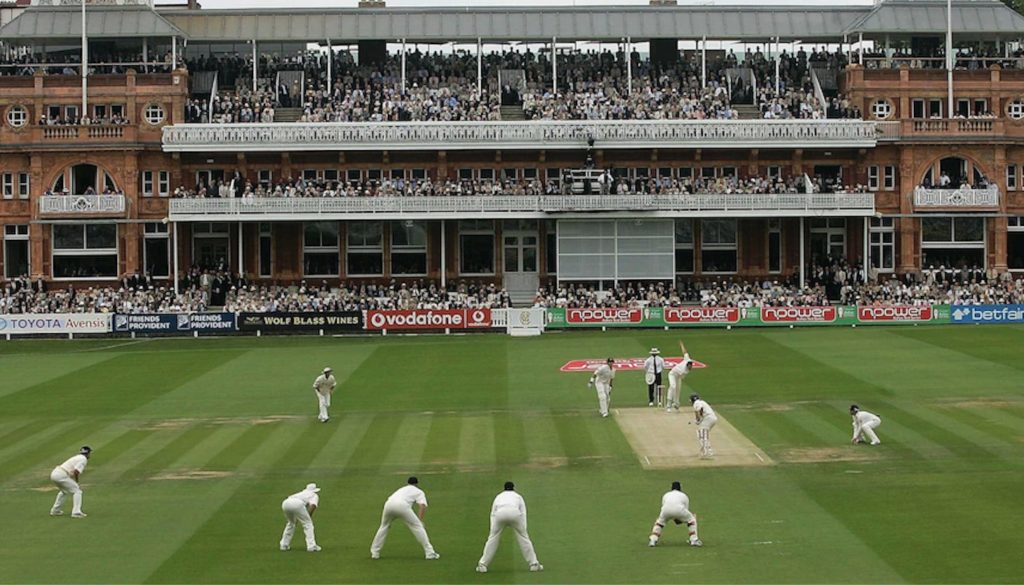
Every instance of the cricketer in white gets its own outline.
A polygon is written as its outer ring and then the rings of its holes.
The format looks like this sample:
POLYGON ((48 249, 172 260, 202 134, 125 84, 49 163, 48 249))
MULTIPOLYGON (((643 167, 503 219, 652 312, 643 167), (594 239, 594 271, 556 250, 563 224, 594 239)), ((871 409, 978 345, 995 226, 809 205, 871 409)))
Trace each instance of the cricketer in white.
POLYGON ((850 413, 852 417, 853 432, 852 443, 856 444, 862 441, 862 437, 865 436, 869 439, 871 445, 876 445, 880 444, 880 440, 874 431, 881 423, 881 418, 875 414, 862 410, 856 405, 850 405, 850 413))
POLYGON ((527 532, 527 512, 525 502, 521 495, 517 493, 513 482, 509 481, 504 484, 504 490, 496 496, 492 504, 490 519, 490 532, 476 570, 481 573, 487 573, 489 565, 497 552, 503 530, 507 527, 511 527, 515 533, 521 552, 531 571, 535 572, 543 570, 543 566, 538 561, 533 544, 527 532))
POLYGON ((615 375, 613 358, 607 358, 606 363, 597 368, 590 379, 588 385, 596 388, 599 404, 599 412, 602 417, 607 417, 609 413, 610 398, 615 375))
POLYGON ((409 528, 415 538, 423 548, 426 560, 435 560, 441 557, 432 547, 422 521, 423 516, 428 505, 425 494, 418 486, 418 478, 410 477, 406 485, 394 492, 386 501, 383 510, 380 526, 372 542, 370 551, 372 559, 378 559, 386 540, 391 523, 396 519, 401 519, 409 528), (413 512, 413 505, 418 505, 418 514, 413 512))
POLYGON ((285 551, 289 550, 294 533, 296 524, 301 523, 306 542, 307 552, 319 552, 322 548, 316 544, 314 526, 311 517, 318 507, 319 503, 319 494, 320 489, 314 482, 306 485, 304 490, 289 496, 284 500, 281 507, 286 519, 286 525, 280 543, 280 550, 285 551))
POLYGON ((669 520, 673 521, 678 525, 686 522, 688 529, 690 546, 701 547, 702 543, 698 536, 696 515, 689 510, 689 500, 687 495, 681 491, 680 482, 674 481, 671 485, 671 490, 663 495, 660 513, 655 523, 649 538, 649 546, 654 547, 658 544, 664 527, 669 520))
POLYGON ((717 422, 717 416, 715 412, 706 401, 702 400, 697 394, 691 394, 690 399, 694 413, 696 423, 698 427, 697 432, 700 449, 700 457, 704 459, 709 459, 713 457, 713 452, 710 441, 710 432, 717 422))
POLYGON ((669 371, 669 388, 667 397, 665 403, 667 412, 671 412, 673 409, 678 410, 680 405, 679 398, 683 380, 692 368, 693 362, 681 341, 680 346, 683 350, 683 359, 669 371))
POLYGON ((336 386, 336 381, 332 374, 332 369, 329 367, 325 367, 320 375, 315 380, 313 386, 317 397, 319 409, 318 418, 319 422, 326 422, 329 420, 328 409, 331 404, 331 397, 336 386))
POLYGON ((50 476, 51 481, 56 485, 59 491, 50 512, 50 516, 58 516, 63 514, 62 508, 67 495, 72 495, 72 518, 84 518, 88 515, 82 511, 83 492, 79 484, 80 477, 86 466, 92 450, 89 446, 83 446, 77 454, 53 469, 50 476))

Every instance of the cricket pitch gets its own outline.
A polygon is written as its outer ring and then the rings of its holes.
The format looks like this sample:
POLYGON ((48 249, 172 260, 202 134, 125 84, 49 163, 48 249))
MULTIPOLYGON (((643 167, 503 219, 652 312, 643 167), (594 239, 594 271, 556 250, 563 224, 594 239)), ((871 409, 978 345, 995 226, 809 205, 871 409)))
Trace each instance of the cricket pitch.
POLYGON ((713 459, 700 459, 695 425, 686 423, 692 421, 692 414, 685 411, 669 413, 661 408, 648 407, 638 408, 614 409, 614 417, 642 465, 646 469, 661 469, 733 466, 754 466, 773 465, 774 461, 719 414, 718 422, 711 432, 711 443, 714 454, 713 459))

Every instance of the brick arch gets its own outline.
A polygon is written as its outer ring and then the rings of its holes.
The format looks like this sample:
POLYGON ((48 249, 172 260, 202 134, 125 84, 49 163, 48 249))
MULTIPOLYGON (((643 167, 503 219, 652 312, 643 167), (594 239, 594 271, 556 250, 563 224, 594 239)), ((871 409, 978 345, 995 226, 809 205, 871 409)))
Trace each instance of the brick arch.
MULTIPOLYGON (((979 170, 989 181, 993 181, 994 175, 990 173, 988 167, 977 158, 968 154, 960 152, 951 153, 951 151, 943 154, 931 157, 926 162, 919 165, 912 176, 917 177, 915 185, 922 185, 926 173, 942 160, 948 158, 960 158, 972 164, 974 169, 979 170)), ((933 180, 938 178, 933 176, 933 180)))
POLYGON ((125 189, 121 176, 116 172, 111 171, 109 167, 103 163, 95 159, 87 157, 60 160, 59 164, 52 165, 59 170, 50 172, 44 179, 43 183, 44 189, 51 189, 57 178, 73 167, 82 164, 89 164, 95 166, 98 170, 103 172, 113 180, 116 188, 125 189))

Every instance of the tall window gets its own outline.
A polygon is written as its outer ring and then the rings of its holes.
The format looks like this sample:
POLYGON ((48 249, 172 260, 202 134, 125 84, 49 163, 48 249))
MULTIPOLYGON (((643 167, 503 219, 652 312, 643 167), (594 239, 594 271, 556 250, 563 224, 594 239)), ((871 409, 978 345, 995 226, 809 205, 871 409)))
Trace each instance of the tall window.
POLYGON ((675 222, 675 272, 678 274, 692 274, 694 271, 694 223, 692 219, 677 219, 675 222))
POLYGON ((111 222, 102 224, 60 224, 52 226, 52 274, 54 278, 65 279, 83 279, 116 278, 118 273, 117 226, 111 222))
POLYGON ((737 219, 707 219, 701 221, 702 261, 702 272, 707 273, 734 273, 737 269, 737 219))
POLYGON ((325 276, 336 277, 340 274, 339 265, 339 223, 330 221, 304 223, 303 258, 304 275, 309 276, 325 276))
POLYGON ((260 235, 259 236, 259 271, 260 277, 272 277, 272 224, 264 222, 259 224, 260 235))
POLYGON ((170 176, 169 171, 162 170, 158 172, 158 194, 162 197, 168 197, 170 194, 170 176))
POLYGON ((868 189, 872 191, 877 191, 879 188, 879 166, 875 165, 868 166, 868 189))
POLYGON ((870 265, 881 273, 888 273, 893 272, 895 259, 895 237, 894 220, 890 217, 872 217, 870 221, 869 230, 870 252, 870 265))
POLYGON ((29 253, 29 225, 5 225, 4 230, 4 276, 9 279, 30 274, 29 253))
POLYGON ((1012 270, 1024 270, 1024 216, 1009 217, 1008 224, 1008 236, 1007 240, 1008 258, 1008 267, 1012 270))
POLYGON ((781 273, 782 269, 782 238, 781 219, 777 218, 772 218, 768 220, 768 269, 770 273, 781 273))
POLYGON ((2 195, 4 199, 12 199, 14 196, 14 173, 3 173, 2 178, 2 195))
POLYGON ((978 217, 927 217, 922 220, 922 261, 925 267, 937 267, 956 268, 977 266, 985 268, 985 219, 978 217))
POLYGON ((146 272, 155 278, 168 278, 170 274, 168 230, 168 225, 161 222, 153 222, 144 224, 144 255, 143 259, 146 272))
POLYGON ((493 221, 485 220, 464 220, 459 222, 460 254, 460 273, 464 275, 493 275, 495 271, 495 230, 493 221))
POLYGON ((883 177, 883 188, 887 191, 893 191, 896 187, 896 167, 892 165, 887 165, 882 169, 884 170, 883 177))
POLYGON ((18 175, 18 196, 22 199, 28 199, 30 195, 30 174, 27 172, 20 172, 18 175))
POLYGON ((425 276, 427 272, 427 223, 423 221, 391 222, 391 271, 392 275, 413 276, 425 276))
POLYGON ((382 222, 364 221, 347 223, 347 271, 349 276, 378 276, 383 275, 383 247, 382 222))
POLYGON ((154 189, 153 171, 147 171, 141 171, 141 192, 143 196, 148 197, 152 196, 154 189))
POLYGON ((1006 185, 1008 191, 1014 191, 1018 190, 1018 167, 1015 165, 1008 165, 1006 168, 1006 185))

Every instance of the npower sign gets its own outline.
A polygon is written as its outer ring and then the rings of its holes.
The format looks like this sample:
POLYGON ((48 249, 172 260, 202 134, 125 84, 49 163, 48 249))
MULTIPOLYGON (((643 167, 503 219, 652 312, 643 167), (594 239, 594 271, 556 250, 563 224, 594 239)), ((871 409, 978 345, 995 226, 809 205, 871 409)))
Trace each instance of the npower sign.
POLYGON ((933 309, 930 305, 926 306, 900 305, 890 306, 864 306, 858 307, 858 320, 862 322, 924 322, 931 321, 934 315, 933 309))
POLYGON ((367 311, 367 319, 366 330, 428 330, 451 329, 461 330, 470 329, 484 329, 492 327, 491 310, 484 308, 475 309, 437 310, 386 310, 382 311, 374 310, 367 311))
POLYGON ((729 307, 707 307, 690 306, 686 307, 665 307, 664 312, 664 321, 669 324, 684 323, 694 324, 703 323, 723 323, 728 324, 739 323, 741 316, 740 309, 729 307))
POLYGON ((567 324, 580 324, 597 325, 618 324, 641 323, 644 319, 643 310, 628 308, 566 308, 565 313, 567 324))
POLYGON ((793 306, 791 307, 766 307, 761 310, 761 318, 764 323, 827 323, 836 321, 838 315, 836 307, 828 306, 793 306))

